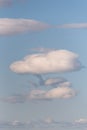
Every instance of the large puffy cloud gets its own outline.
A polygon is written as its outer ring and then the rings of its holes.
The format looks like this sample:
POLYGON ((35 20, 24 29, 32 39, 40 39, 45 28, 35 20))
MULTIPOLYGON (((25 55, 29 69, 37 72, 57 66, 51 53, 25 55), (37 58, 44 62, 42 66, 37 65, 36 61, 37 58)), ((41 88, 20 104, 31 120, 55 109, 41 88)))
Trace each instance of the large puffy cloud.
POLYGON ((56 73, 67 72, 80 70, 82 67, 82 66, 78 58, 79 58, 78 55, 70 51, 66 50, 53 50, 55 51, 51 51, 46 53, 41 53, 29 55, 23 58, 25 59, 18 61, 17 61, 13 63, 10 65, 10 69, 14 72, 22 74, 26 73, 35 74, 41 74, 52 73, 56 73))
POLYGON ((30 31, 38 31, 46 29, 50 27, 48 24, 43 23, 39 21, 37 21, 30 19, 16 19, 4 18, 0 18, 0 35, 7 35, 18 34, 30 31))

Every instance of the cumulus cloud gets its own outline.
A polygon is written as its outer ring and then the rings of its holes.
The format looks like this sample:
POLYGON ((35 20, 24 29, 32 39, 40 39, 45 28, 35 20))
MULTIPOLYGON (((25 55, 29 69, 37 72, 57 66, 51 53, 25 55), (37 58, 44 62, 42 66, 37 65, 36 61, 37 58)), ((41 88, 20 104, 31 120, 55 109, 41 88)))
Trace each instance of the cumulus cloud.
POLYGON ((37 21, 30 19, 16 19, 4 18, 0 18, 0 35, 9 35, 18 34, 26 32, 38 31, 46 29, 50 27, 48 24, 43 23, 39 21, 37 21))
POLYGON ((87 28, 87 23, 70 23, 72 24, 66 24, 56 26, 59 28, 65 28, 76 29, 87 28))
POLYGON ((17 61, 13 63, 10 65, 10 69, 14 72, 22 74, 26 73, 33 74, 40 74, 55 73, 62 73, 67 72, 80 70, 82 67, 81 63, 80 63, 78 55, 70 51, 66 50, 53 50, 55 51, 51 51, 46 53, 41 53, 29 55, 23 58, 25 59, 18 61, 17 61))
POLYGON ((60 84, 57 88, 53 88, 47 91, 41 90, 32 90, 29 96, 29 99, 41 100, 42 99, 46 100, 46 99, 50 100, 55 99, 66 99, 71 98, 77 95, 77 92, 71 87, 71 83, 70 82, 66 82, 62 84, 61 82, 61 86, 60 84))
POLYGON ((24 103, 30 101, 36 100, 37 101, 43 101, 43 100, 45 101, 49 101, 55 99, 69 99, 76 96, 77 95, 77 91, 72 88, 72 84, 70 82, 66 81, 67 82, 64 82, 58 85, 58 87, 57 85, 55 89, 54 87, 52 88, 47 90, 39 89, 34 89, 27 93, 23 94, 19 94, 3 98, 0 98, 0 101, 8 103, 24 103))

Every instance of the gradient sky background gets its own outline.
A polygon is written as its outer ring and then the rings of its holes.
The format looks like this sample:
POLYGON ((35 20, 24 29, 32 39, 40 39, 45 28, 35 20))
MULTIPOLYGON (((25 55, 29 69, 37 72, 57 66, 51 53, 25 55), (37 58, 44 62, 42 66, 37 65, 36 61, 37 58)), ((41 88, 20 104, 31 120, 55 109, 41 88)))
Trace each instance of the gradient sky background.
MULTIPOLYGON (((0 35, 0 92, 0 122, 4 121, 3 129, 10 130, 9 125, 5 126, 5 121, 14 121, 16 120, 22 122, 26 122, 34 120, 34 121, 38 122, 42 120, 50 119, 51 121, 47 125, 47 127, 44 126, 44 123, 40 126, 30 128, 20 127, 13 127, 10 129, 17 129, 30 130, 28 129, 37 130, 45 129, 50 130, 68 130, 66 129, 75 130, 79 129, 86 130, 87 128, 87 78, 87 25, 83 28, 57 28, 56 26, 66 24, 76 24, 83 23, 83 24, 87 23, 87 0, 36 0, 38 1, 32 0, 21 1, 14 0, 12 4, 8 6, 4 4, 0 6, 0 18, 7 18, 11 19, 12 18, 17 19, 22 18, 27 19, 31 19, 39 21, 46 23, 55 27, 44 30, 12 35, 0 35), (59 74, 47 75, 49 77, 63 77, 72 83, 73 88, 78 91, 78 95, 70 99, 56 99, 52 101, 30 101, 22 103, 12 103, 2 101, 2 98, 5 98, 9 96, 17 94, 21 94, 29 92, 32 88, 29 82, 30 80, 34 81, 38 79, 37 78, 29 74, 20 75, 15 73, 10 70, 9 66, 14 62, 22 59, 29 54, 33 53, 31 48, 36 48, 55 49, 60 50, 62 49, 71 51, 79 55, 80 62, 86 67, 79 71, 59 74), (80 121, 79 127, 68 124, 75 121, 76 120, 80 121), (65 122, 65 126, 61 125, 57 122, 65 122), (54 123, 51 119, 56 120, 54 121, 58 123, 54 123), (79 119, 84 119, 83 122, 79 119)), ((0 125, 0 129, 2 129, 2 125, 0 125)))

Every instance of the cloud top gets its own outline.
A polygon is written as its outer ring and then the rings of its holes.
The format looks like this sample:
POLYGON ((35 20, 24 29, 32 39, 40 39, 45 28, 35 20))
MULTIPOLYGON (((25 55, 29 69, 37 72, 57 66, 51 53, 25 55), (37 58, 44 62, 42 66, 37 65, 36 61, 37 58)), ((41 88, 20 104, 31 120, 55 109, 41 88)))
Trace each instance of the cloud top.
POLYGON ((54 73, 61 73, 75 71, 79 70, 83 67, 82 66, 78 58, 78 55, 70 51, 66 50, 53 50, 55 51, 51 51, 46 53, 41 53, 29 55, 23 58, 25 59, 18 61, 17 61, 13 63, 10 65, 10 69, 14 72, 22 74, 26 73, 33 74, 39 74, 54 73))

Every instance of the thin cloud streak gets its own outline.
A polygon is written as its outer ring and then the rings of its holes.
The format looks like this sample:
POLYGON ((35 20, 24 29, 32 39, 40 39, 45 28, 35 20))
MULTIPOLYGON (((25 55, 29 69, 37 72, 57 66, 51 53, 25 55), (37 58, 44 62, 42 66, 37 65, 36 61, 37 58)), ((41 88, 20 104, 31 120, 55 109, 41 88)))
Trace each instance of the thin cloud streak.
POLYGON ((0 0, 0 7, 7 6, 8 6, 12 5, 13 1, 11 0, 0 0))
POLYGON ((62 28, 65 29, 63 28, 68 29, 83 29, 87 28, 87 23, 72 23, 70 24, 64 24, 56 26, 58 28, 62 28))
POLYGON ((17 19, 4 18, 0 18, 0 36, 6 36, 19 34, 29 32, 35 32, 43 30, 50 28, 50 25, 46 24, 42 22, 31 19, 19 19, 21 18, 17 19))
MULTIPOLYGON (((8 36, 15 35, 23 33, 34 32, 46 30, 50 28, 50 29, 54 28, 58 28, 59 30, 59 28, 63 29, 61 28, 65 29, 63 28, 68 29, 68 28, 71 29, 76 29, 87 28, 87 23, 78 23, 74 24, 76 23, 68 24, 64 24, 55 26, 57 25, 51 25, 46 23, 31 19, 25 19, 21 18, 17 19, 13 18, 15 19, 7 18, 0 18, 0 36, 8 36)), ((0 6, 4 5, 8 5, 12 4, 12 1, 10 0, 4 1, 6 0, 2 1, 2 0, 0 2, 0 6)), ((47 50, 43 48, 38 48, 34 49, 35 51, 44 52, 50 51, 51 50, 47 50)))
POLYGON ((12 6, 15 2, 23 3, 27 1, 28 0, 0 0, 0 7, 8 7, 12 6))

